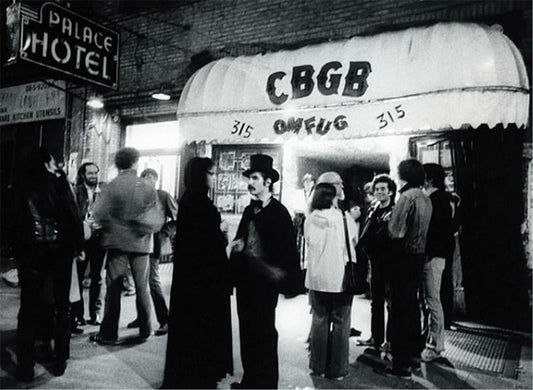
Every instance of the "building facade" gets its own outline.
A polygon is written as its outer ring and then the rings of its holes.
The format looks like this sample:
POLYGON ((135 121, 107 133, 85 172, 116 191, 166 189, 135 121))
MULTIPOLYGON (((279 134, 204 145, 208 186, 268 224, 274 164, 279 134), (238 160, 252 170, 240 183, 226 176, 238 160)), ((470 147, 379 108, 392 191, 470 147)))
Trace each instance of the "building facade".
MULTIPOLYGON (((137 146, 143 153, 142 165, 156 168, 165 179, 164 187, 179 196, 183 189, 183 167, 188 158, 197 155, 220 156, 234 151, 237 156, 266 148, 218 146, 203 142, 186 143, 179 141, 179 125, 159 125, 175 121, 180 97, 187 82, 194 73, 211 62, 222 58, 256 55, 303 48, 307 46, 446 22, 469 22, 500 26, 521 53, 531 84, 531 1, 427 1, 409 0, 343 1, 295 0, 290 2, 274 0, 195 0, 151 2, 125 1, 59 2, 64 6, 120 32, 119 89, 111 92, 101 88, 69 83, 66 89, 66 115, 59 131, 64 137, 53 142, 62 145, 61 151, 71 178, 82 161, 95 161, 101 168, 103 180, 110 180, 115 173, 112 164, 114 152, 124 145, 137 146), (90 108, 84 103, 92 97, 102 98, 105 107, 98 109, 90 108), (151 97, 156 91, 170 95, 170 100, 162 101, 151 97), (176 139, 169 135, 169 126, 175 126, 176 139)), ((351 157, 338 158, 334 164, 319 158, 320 148, 298 155, 299 164, 285 164, 283 186, 278 191, 283 200, 288 201, 288 188, 298 186, 298 179, 308 170, 315 174, 326 168, 351 169, 368 181, 375 173, 393 171, 398 159, 409 156, 421 158, 432 154, 438 144, 438 162, 453 166, 455 182, 465 210, 460 245, 460 262, 456 274, 456 302, 459 314, 474 319, 512 327, 531 326, 531 290, 533 190, 532 142, 530 120, 525 129, 487 128, 468 129, 460 134, 453 131, 430 135, 422 134, 404 140, 404 148, 391 159, 389 151, 377 151, 363 163, 348 161, 351 157), (505 275, 499 292, 492 288, 499 282, 498 275, 505 275), (483 243, 502 240, 495 250, 483 243), (505 193, 498 185, 504 179, 509 190, 505 193), (499 209, 495 216, 487 212, 492 208, 499 209), (459 167, 459 159, 471 162, 459 167)), ((221 188, 220 200, 238 215, 239 204, 233 206, 221 188)), ((270 144, 267 149, 280 154, 280 165, 288 153, 270 144)), ((340 148, 335 154, 349 154, 349 149, 340 148)), ((8 130, 14 134, 23 130, 11 126, 8 130)), ((25 2, 31 7, 38 7, 41 2, 25 2)), ((375 147, 357 144, 358 150, 375 147)))

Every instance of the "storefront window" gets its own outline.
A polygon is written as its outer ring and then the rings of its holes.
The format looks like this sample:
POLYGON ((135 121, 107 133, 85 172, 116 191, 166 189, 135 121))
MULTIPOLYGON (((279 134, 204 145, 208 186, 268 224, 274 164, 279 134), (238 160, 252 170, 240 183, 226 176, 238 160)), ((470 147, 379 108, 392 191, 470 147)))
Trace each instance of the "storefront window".
POLYGON ((440 165, 444 168, 446 175, 445 182, 447 191, 453 194, 456 190, 455 185, 455 179, 451 144, 449 140, 444 138, 423 138, 419 139, 413 139, 417 159, 424 164, 427 163, 435 163, 440 165))
POLYGON ((141 157, 139 161, 139 175, 145 168, 152 168, 158 173, 159 179, 156 185, 158 189, 162 189, 176 197, 179 186, 179 170, 181 141, 178 135, 178 121, 169 121, 156 123, 133 125, 127 126, 125 146, 137 148, 141 153, 141 157))
MULTIPOLYGON (((249 145, 245 146, 225 145, 217 145, 213 147, 213 158, 216 168, 216 183, 213 192, 213 200, 220 212, 232 214, 241 214, 246 206, 250 203, 250 195, 248 189, 248 181, 241 173, 249 167, 250 156, 253 154, 267 154, 273 158, 273 166, 281 175, 282 169, 282 155, 281 148, 277 146, 267 145, 249 145)), ((280 197, 280 181, 274 185, 274 195, 278 200, 280 197)))

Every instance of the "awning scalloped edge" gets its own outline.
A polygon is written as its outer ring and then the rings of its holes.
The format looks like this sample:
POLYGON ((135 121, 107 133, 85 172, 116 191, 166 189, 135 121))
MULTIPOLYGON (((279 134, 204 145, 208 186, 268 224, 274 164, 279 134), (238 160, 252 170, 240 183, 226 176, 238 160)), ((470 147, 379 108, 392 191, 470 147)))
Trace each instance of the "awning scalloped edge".
MULTIPOLYGON (((294 111, 308 111, 320 109, 323 110, 330 110, 354 106, 367 105, 417 98, 418 97, 448 93, 467 92, 480 92, 485 93, 512 92, 527 95, 530 93, 529 89, 518 87, 499 85, 501 86, 470 87, 442 89, 399 96, 375 99, 367 100, 354 100, 340 103, 321 105, 306 105, 290 108, 294 111)), ((286 107, 273 107, 262 109, 240 109, 228 110, 181 113, 177 113, 178 120, 184 118, 198 117, 216 115, 260 113, 272 113, 285 111, 286 107)))

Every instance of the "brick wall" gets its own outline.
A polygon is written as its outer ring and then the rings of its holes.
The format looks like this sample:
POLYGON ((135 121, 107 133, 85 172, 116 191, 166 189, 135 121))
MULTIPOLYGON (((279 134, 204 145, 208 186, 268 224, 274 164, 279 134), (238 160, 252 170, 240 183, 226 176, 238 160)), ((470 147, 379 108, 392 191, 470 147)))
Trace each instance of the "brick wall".
POLYGON ((308 44, 348 38, 357 35, 367 34, 441 21, 473 21, 502 24, 506 32, 521 50, 531 75, 531 1, 431 1, 409 0, 364 0, 356 1, 334 0, 326 2, 319 0, 241 0, 230 1, 207 0, 179 6, 170 3, 167 10, 136 15, 120 15, 111 17, 111 25, 121 31, 121 49, 120 92, 107 95, 108 105, 120 107, 123 115, 133 117, 175 113, 178 95, 189 77, 198 66, 190 58, 205 51, 213 58, 250 54, 294 48, 308 44), (174 99, 171 103, 157 104, 149 96, 151 91, 167 85, 172 91, 174 99))
POLYGON ((72 166, 69 166, 69 177, 72 181, 75 177, 77 169, 83 162, 95 162, 100 168, 100 180, 107 181, 116 173, 113 167, 113 155, 120 148, 121 134, 121 128, 118 115, 113 111, 104 109, 98 110, 86 106, 86 101, 89 96, 84 89, 70 91, 70 97, 71 101, 69 118, 70 122, 69 131, 70 132, 68 154, 77 153, 77 157, 72 166))

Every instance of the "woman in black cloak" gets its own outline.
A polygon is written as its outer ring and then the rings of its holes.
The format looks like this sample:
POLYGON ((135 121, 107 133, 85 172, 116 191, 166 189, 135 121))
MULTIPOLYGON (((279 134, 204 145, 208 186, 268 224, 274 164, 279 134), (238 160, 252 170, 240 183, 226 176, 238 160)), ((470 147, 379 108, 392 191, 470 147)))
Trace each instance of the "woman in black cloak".
POLYGON ((214 184, 214 171, 212 159, 195 157, 188 162, 185 171, 185 180, 186 190, 179 203, 175 247, 173 279, 171 290, 169 328, 166 361, 163 388, 216 388, 218 380, 225 377, 227 373, 233 374, 232 344, 230 301, 231 286, 226 251, 227 239, 220 229, 221 217, 208 195, 208 191, 214 184))

